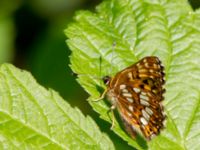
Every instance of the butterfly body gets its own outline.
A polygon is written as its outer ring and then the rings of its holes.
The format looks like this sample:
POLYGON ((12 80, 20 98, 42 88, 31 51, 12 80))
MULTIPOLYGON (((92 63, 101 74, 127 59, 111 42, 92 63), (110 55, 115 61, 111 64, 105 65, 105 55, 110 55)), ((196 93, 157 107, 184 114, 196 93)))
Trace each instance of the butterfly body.
POLYGON ((130 135, 133 139, 135 136, 137 132, 142 135, 148 140, 157 135, 163 127, 163 123, 165 119, 165 116, 163 112, 163 107, 161 102, 164 98, 163 99, 164 87, 163 89, 164 81, 164 68, 161 64, 161 61, 157 57, 151 56, 150 57, 146 57, 142 59, 136 63, 125 69, 119 72, 112 78, 106 77, 106 80, 104 80, 107 86, 106 94, 107 98, 111 103, 113 108, 117 108, 120 115, 125 126, 126 130, 130 135))

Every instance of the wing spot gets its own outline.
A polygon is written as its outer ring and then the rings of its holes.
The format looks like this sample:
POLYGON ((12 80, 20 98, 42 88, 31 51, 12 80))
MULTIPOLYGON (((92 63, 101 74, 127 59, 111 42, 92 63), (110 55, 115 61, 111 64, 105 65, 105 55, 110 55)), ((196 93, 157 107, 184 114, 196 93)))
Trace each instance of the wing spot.
POLYGON ((149 76, 146 74, 139 74, 140 79, 141 78, 145 78, 149 76))
POLYGON ((163 81, 165 81, 165 75, 163 78, 163 81))
POLYGON ((148 107, 146 107, 145 110, 149 115, 153 115, 153 111, 148 107))
POLYGON ((121 90, 126 88, 126 85, 125 84, 121 84, 120 87, 121 90))
POLYGON ((122 89, 123 94, 124 93, 128 93, 129 91, 126 89, 122 89))
POLYGON ((152 76, 148 76, 153 79, 154 79, 154 76, 150 75, 152 76))
POLYGON ((130 71, 128 74, 128 78, 131 79, 133 78, 132 73, 130 71))
POLYGON ((149 68, 149 64, 148 63, 144 63, 144 66, 147 68, 149 68))
POLYGON ((155 69, 158 68, 158 65, 154 64, 153 65, 153 66, 155 69))
POLYGON ((140 69, 138 70, 140 74, 141 73, 149 72, 145 69, 140 69))
POLYGON ((150 104, 146 101, 142 99, 140 99, 140 103, 145 106, 149 106, 150 104))
POLYGON ((150 116, 143 108, 142 113, 143 117, 148 121, 150 118, 150 116))
POLYGON ((147 94, 145 92, 141 92, 142 95, 146 96, 147 94))
POLYGON ((157 94, 158 91, 156 90, 152 90, 153 93, 157 94))
POLYGON ((126 97, 132 97, 132 94, 128 93, 123 93, 123 96, 126 97))
POLYGON ((155 71, 151 69, 150 68, 149 72, 152 73, 155 71))
POLYGON ((152 97, 152 94, 149 92, 147 92, 147 95, 150 97, 152 97))
POLYGON ((125 98, 131 103, 133 103, 133 99, 131 98, 125 98))
POLYGON ((129 105, 128 109, 132 112, 133 112, 133 106, 129 105))
POLYGON ((149 101, 149 98, 147 96, 140 94, 140 98, 146 101, 149 101))
POLYGON ((139 63, 135 65, 139 68, 138 69, 144 68, 143 67, 143 66, 139 63))
POLYGON ((133 90, 137 93, 139 93, 141 90, 138 88, 133 88, 133 90))
POLYGON ((154 64, 153 63, 153 68, 158 69, 162 68, 159 66, 161 65, 154 64))
POLYGON ((151 89, 152 88, 148 85, 145 85, 144 87, 145 89, 150 91, 151 89))
POLYGON ((132 114, 128 112, 127 113, 127 114, 130 118, 132 115, 132 114))
POLYGON ((156 56, 156 60, 159 64, 160 62, 160 61, 156 56))
POLYGON ((145 129, 145 127, 146 126, 142 125, 142 128, 145 129))
POLYGON ((141 116, 140 120, 143 125, 147 125, 148 123, 146 119, 142 117, 141 116))

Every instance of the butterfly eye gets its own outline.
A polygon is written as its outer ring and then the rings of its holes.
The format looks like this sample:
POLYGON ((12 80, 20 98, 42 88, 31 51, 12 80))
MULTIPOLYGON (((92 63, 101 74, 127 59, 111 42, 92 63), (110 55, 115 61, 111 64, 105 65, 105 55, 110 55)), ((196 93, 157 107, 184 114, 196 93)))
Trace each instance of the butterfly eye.
POLYGON ((105 85, 108 85, 111 79, 112 78, 108 76, 104 76, 102 79, 105 85))

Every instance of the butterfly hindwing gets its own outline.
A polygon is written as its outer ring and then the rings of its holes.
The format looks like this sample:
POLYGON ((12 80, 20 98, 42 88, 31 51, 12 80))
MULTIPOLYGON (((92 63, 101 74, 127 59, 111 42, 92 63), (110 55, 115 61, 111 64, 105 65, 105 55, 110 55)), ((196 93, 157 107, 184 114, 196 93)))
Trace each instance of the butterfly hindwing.
POLYGON ((164 81, 164 68, 161 64, 160 60, 156 57, 145 57, 135 64, 127 68, 116 74, 115 78, 112 78, 109 84, 109 90, 112 90, 112 95, 114 95, 116 100, 116 105, 126 129, 129 134, 134 138, 135 131, 143 135, 146 139, 150 140, 155 135, 159 134, 161 128, 163 128, 163 123, 165 116, 163 113, 163 107, 161 103, 163 99, 163 95, 164 91, 163 87, 164 81))

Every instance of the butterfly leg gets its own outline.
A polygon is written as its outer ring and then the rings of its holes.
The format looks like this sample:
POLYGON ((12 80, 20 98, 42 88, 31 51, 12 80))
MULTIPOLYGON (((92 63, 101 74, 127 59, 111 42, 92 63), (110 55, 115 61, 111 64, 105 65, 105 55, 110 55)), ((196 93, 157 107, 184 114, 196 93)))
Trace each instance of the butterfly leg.
POLYGON ((98 99, 92 100, 93 102, 97 102, 103 99, 105 96, 107 92, 107 91, 106 89, 98 99))
POLYGON ((110 127, 111 131, 114 127, 115 125, 115 120, 114 109, 117 107, 114 105, 112 105, 108 111, 107 114, 108 112, 108 116, 109 116, 112 122, 111 129, 110 127), (110 111, 112 116, 110 117, 109 113, 110 111))

